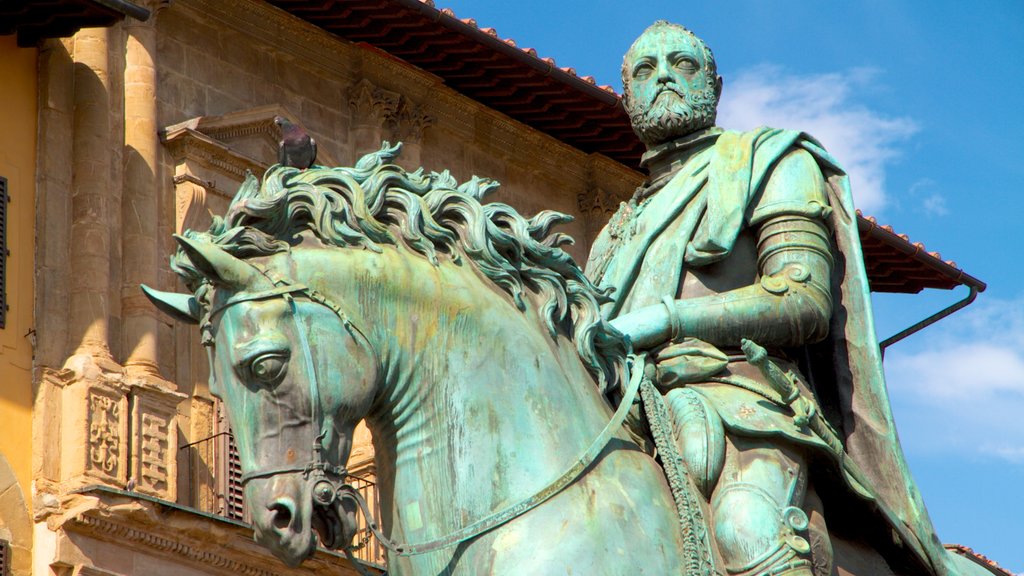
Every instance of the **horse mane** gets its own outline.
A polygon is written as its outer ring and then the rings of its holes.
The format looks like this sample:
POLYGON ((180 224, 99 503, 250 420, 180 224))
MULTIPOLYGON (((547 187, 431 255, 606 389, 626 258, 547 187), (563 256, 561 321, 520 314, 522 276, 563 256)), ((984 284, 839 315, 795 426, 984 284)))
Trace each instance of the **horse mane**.
MULTIPOLYGON (((564 233, 551 233, 551 226, 571 221, 573 217, 547 209, 528 219, 504 203, 480 203, 499 183, 474 176, 460 186, 448 171, 425 174, 421 168, 411 173, 391 163, 402 147, 385 142, 379 151, 366 155, 352 167, 298 169, 277 164, 268 169, 261 184, 252 174, 247 175, 223 218, 216 217, 208 232, 185 231, 187 236, 211 242, 239 258, 265 256, 289 250, 291 240, 307 230, 328 245, 381 251, 381 245, 403 245, 438 265, 443 258, 460 265, 464 254, 486 277, 511 296, 520 310, 525 310, 524 291, 538 294, 539 312, 552 339, 561 331, 573 341, 580 358, 605 392, 618 386, 627 350, 624 337, 602 319, 599 306, 610 299, 607 291, 594 285, 561 246, 574 242, 564 233)), ((198 293, 205 278, 180 249, 172 258, 171 267, 198 293)))

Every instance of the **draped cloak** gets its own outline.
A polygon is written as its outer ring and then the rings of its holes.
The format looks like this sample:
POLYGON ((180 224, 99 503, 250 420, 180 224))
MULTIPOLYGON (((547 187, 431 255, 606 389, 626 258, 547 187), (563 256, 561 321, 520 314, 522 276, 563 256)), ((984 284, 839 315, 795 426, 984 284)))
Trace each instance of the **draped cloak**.
MULTIPOLYGON (((904 458, 895 429, 873 324, 868 283, 848 178, 837 162, 811 137, 800 132, 762 127, 746 133, 713 129, 699 138, 709 140, 676 170, 668 183, 651 197, 630 222, 625 205, 595 240, 586 272, 598 285, 614 288, 613 301, 604 305, 601 312, 610 320, 623 311, 659 303, 663 296, 677 297, 684 270, 717 263, 729 255, 741 231, 777 215, 798 214, 826 220, 833 234, 832 314, 828 338, 823 342, 805 346, 816 389, 829 388, 819 399, 829 399, 837 405, 824 407, 843 439, 847 453, 871 484, 866 491, 853 486, 852 491, 870 502, 910 550, 937 575, 955 574, 951 559, 939 541, 904 458), (805 149, 815 160, 826 183, 822 207, 816 199, 755 197, 779 160, 794 149, 805 149)), ((791 423, 785 437, 798 440, 791 423)))

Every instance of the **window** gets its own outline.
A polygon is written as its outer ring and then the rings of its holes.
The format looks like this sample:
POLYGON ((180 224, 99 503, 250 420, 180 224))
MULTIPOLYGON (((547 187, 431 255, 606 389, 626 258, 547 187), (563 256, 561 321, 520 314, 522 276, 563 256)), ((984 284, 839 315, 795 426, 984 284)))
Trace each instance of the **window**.
POLYGON ((228 518, 245 522, 250 522, 244 503, 241 466, 238 450, 219 400, 216 406, 218 443, 215 461, 217 466, 215 474, 218 498, 220 505, 219 514, 228 518))
POLYGON ((6 295, 6 268, 9 251, 7 244, 7 207, 10 199, 7 193, 8 185, 8 181, 5 177, 0 177, 0 328, 6 328, 6 316, 8 309, 8 305, 6 295))
POLYGON ((9 542, 5 540, 0 540, 0 576, 10 576, 11 570, 10 566, 11 564, 11 551, 9 542))

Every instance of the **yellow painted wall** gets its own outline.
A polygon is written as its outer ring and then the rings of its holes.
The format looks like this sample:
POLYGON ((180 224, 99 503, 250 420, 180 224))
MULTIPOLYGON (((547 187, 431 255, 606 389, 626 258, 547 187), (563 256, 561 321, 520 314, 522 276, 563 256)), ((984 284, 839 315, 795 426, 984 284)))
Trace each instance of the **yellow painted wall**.
POLYGON ((31 426, 32 394, 32 352, 31 335, 26 336, 33 327, 33 304, 36 136, 37 132, 37 50, 33 48, 18 48, 14 35, 0 37, 0 117, 4 126, 0 133, 0 175, 7 178, 10 198, 7 219, 7 245, 11 253, 7 261, 6 286, 8 309, 5 328, 0 329, 0 453, 12 469, 24 495, 30 495, 32 434, 31 426))

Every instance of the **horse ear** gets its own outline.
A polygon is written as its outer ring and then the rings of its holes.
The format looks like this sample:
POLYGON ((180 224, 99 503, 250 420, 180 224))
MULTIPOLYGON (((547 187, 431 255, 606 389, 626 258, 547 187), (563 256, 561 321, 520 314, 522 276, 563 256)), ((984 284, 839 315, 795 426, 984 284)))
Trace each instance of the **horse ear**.
POLYGON ((258 282, 261 277, 256 269, 217 246, 211 243, 200 240, 190 239, 180 235, 173 236, 195 267, 214 284, 236 289, 241 289, 258 282))
POLYGON ((149 300, 161 311, 179 320, 193 324, 198 324, 201 317, 201 307, 193 295, 155 290, 143 284, 140 287, 149 300))

